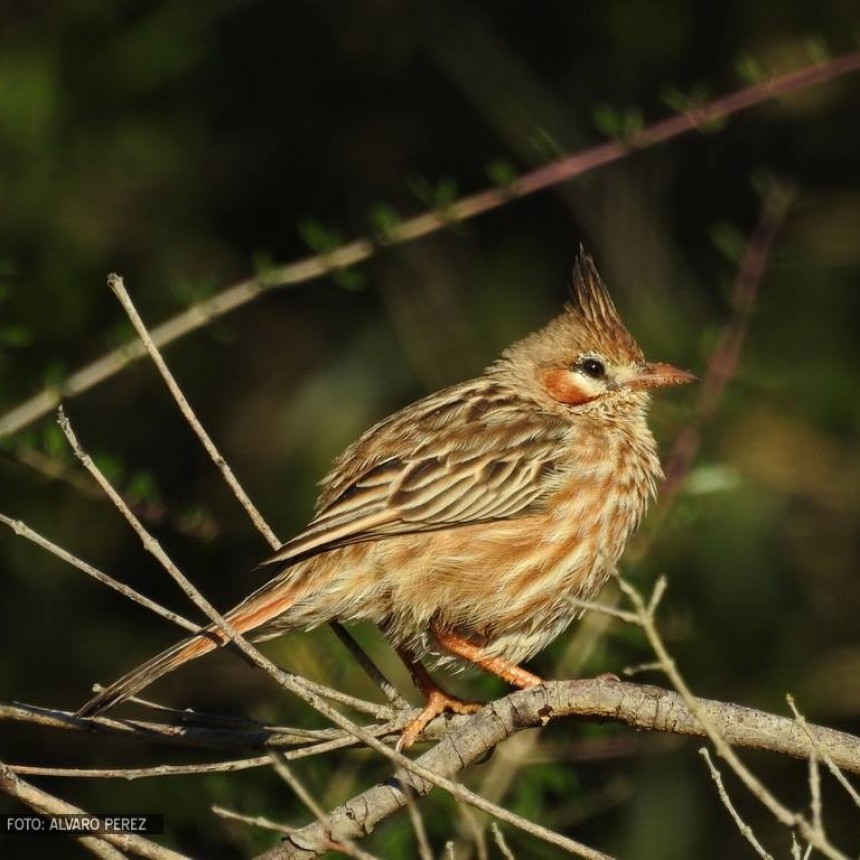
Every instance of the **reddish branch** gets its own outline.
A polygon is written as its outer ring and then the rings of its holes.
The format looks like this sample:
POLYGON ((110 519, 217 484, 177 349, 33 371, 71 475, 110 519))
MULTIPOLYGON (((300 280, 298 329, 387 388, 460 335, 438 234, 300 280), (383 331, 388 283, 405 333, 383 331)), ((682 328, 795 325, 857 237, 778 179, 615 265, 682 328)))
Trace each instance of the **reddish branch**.
MULTIPOLYGON (((747 86, 711 102, 650 125, 624 141, 612 140, 577 154, 565 157, 523 175, 502 188, 492 188, 464 198, 441 211, 430 211, 391 226, 385 237, 387 243, 400 243, 412 240, 501 206, 515 199, 574 178, 623 158, 637 150, 651 147, 691 131, 705 129, 716 122, 764 101, 825 82, 860 69, 860 51, 747 86)), ((361 238, 331 250, 279 267, 229 287, 211 299, 198 303, 152 330, 152 338, 158 347, 172 342, 252 300, 269 288, 295 285, 362 261, 376 253, 378 245, 368 238, 361 238)), ((134 341, 115 350, 74 373, 58 386, 47 388, 0 418, 0 439, 15 433, 56 409, 62 399, 74 397, 105 380, 145 354, 145 348, 139 341, 134 341)))

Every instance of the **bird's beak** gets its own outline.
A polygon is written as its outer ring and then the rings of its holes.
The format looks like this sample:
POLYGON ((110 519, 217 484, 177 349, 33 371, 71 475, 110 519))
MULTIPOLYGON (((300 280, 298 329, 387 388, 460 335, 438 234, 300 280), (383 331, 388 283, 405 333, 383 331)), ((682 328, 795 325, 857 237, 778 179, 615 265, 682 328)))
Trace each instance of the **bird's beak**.
POLYGON ((637 374, 628 382, 629 386, 636 388, 648 388, 684 384, 690 382, 698 381, 698 377, 693 374, 666 363, 645 363, 640 368, 637 374))

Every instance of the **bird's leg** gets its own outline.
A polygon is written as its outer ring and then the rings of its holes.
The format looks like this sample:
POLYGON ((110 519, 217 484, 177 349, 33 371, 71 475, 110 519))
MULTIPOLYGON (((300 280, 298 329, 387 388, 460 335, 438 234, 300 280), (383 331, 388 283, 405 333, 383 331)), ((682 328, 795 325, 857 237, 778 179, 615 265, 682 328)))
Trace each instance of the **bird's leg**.
POLYGON ((410 747, 430 722, 436 717, 446 712, 461 714, 473 714, 483 707, 482 703, 464 701, 448 693, 437 684, 424 666, 409 649, 401 646, 395 649, 409 671, 414 684, 425 699, 426 703, 419 715, 406 726, 397 745, 398 750, 410 747))
POLYGON ((447 651, 472 663, 484 670, 501 678, 513 686, 521 688, 526 688, 542 683, 542 679, 517 665, 500 657, 487 655, 480 647, 466 637, 440 627, 436 623, 431 622, 430 631, 433 636, 447 651))

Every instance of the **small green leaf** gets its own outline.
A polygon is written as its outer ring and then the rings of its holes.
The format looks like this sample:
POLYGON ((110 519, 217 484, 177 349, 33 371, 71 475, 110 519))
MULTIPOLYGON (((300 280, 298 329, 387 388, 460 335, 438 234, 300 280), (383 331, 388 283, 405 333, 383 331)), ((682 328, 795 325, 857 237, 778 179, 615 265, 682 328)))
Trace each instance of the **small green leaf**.
POLYGON ((498 186, 503 190, 508 189, 517 178, 517 173, 516 169, 512 163, 505 159, 499 158, 492 160, 486 167, 486 174, 491 182, 498 186))
POLYGON ((811 60, 817 65, 824 65, 832 59, 832 55, 829 47, 823 36, 812 36, 807 39, 805 44, 806 50, 811 60))
POLYGON ((92 456, 93 461, 104 474, 108 481, 115 484, 120 482, 125 471, 124 465, 120 459, 114 455, 109 453, 97 453, 92 456))
POLYGON ((45 388, 60 388, 68 375, 68 369, 62 362, 52 362, 46 369, 43 375, 43 384, 45 388))
POLYGON ((765 197, 779 184, 779 180, 772 170, 766 167, 759 167, 751 172, 750 177, 751 186, 760 197, 765 197))
POLYGON ((605 103, 601 103, 594 108, 592 118, 596 129, 606 136, 612 138, 619 138, 621 135, 623 121, 618 111, 611 106, 605 103))
POLYGON ((219 535, 220 531, 219 527, 211 512, 201 507, 192 507, 182 513, 178 520, 178 526, 181 531, 207 542, 211 541, 219 535))
POLYGON ((130 501, 134 502, 161 503, 161 495, 156 483, 154 476, 149 472, 141 471, 133 474, 128 483, 126 490, 126 495, 130 501))
POLYGON ((686 93, 676 87, 666 87, 661 94, 661 99, 669 108, 680 113, 687 113, 703 107, 708 101, 710 97, 710 90, 704 84, 696 84, 686 93))
POLYGON ((765 78, 763 71, 755 59, 748 55, 745 55, 738 58, 735 62, 735 71, 738 77, 744 82, 750 84, 754 84, 759 82, 765 78))
POLYGON ((22 347, 30 345, 33 341, 32 334, 29 330, 22 326, 8 326, 0 330, 0 345, 10 347, 22 347))
POLYGON ((737 263, 741 260, 746 250, 746 238, 735 226, 728 222, 717 222, 709 227, 709 235, 715 247, 732 262, 737 263))
POLYGON ((420 177, 410 183, 411 190, 427 207, 444 212, 456 201, 458 192, 456 181, 449 178, 438 181, 435 185, 420 177))
POLYGON ((660 98, 663 103, 672 110, 681 113, 687 111, 689 107, 689 97, 676 87, 665 87, 660 94, 660 98))
POLYGON ((628 141, 632 141, 644 128, 644 115, 640 109, 634 107, 626 110, 623 115, 622 122, 622 138, 628 141))
POLYGON ((363 273, 355 269, 348 268, 346 269, 336 269, 331 272, 331 276, 335 283, 343 289, 350 291, 358 291, 364 289, 367 285, 367 279, 363 273))
POLYGON ((330 252, 342 244, 342 236, 336 231, 327 229, 319 222, 311 218, 301 219, 298 225, 299 233, 307 245, 314 251, 320 254, 330 252))
POLYGON ((175 296, 183 306, 195 304, 202 302, 212 297, 216 291, 216 285, 214 281, 210 279, 202 279, 193 281, 185 278, 178 278, 173 281, 172 289, 175 296))
POLYGON ((53 422, 46 424, 42 433, 41 444, 44 451, 50 456, 58 459, 67 455, 69 451, 69 446, 64 434, 58 425, 53 422))
POLYGON ((593 110, 593 121, 597 129, 608 137, 628 143, 633 143, 635 138, 644 128, 644 117, 642 112, 639 108, 633 107, 622 110, 616 109, 607 104, 600 104, 593 110))
POLYGON ((554 135, 552 135, 545 127, 536 127, 529 137, 529 144, 542 156, 549 159, 555 159, 561 157, 567 153, 554 135))
POLYGON ((381 244, 387 244, 394 241, 394 231, 402 219, 400 215, 395 208, 385 203, 377 203, 370 208, 368 212, 368 217, 377 240, 381 244))

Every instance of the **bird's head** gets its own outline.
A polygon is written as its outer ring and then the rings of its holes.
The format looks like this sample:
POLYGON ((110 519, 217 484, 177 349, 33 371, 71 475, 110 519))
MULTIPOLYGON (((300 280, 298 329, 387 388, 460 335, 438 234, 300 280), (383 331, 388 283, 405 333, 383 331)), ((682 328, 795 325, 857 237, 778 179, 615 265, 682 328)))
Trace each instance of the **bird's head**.
POLYGON ((564 312, 542 329, 510 347, 495 366, 500 371, 512 374, 542 401, 565 408, 583 411, 627 404, 642 408, 647 402, 649 389, 695 381, 695 375, 668 364, 647 362, 641 349, 622 323, 610 296, 590 257, 581 250, 573 271, 572 287, 573 299, 564 312))

